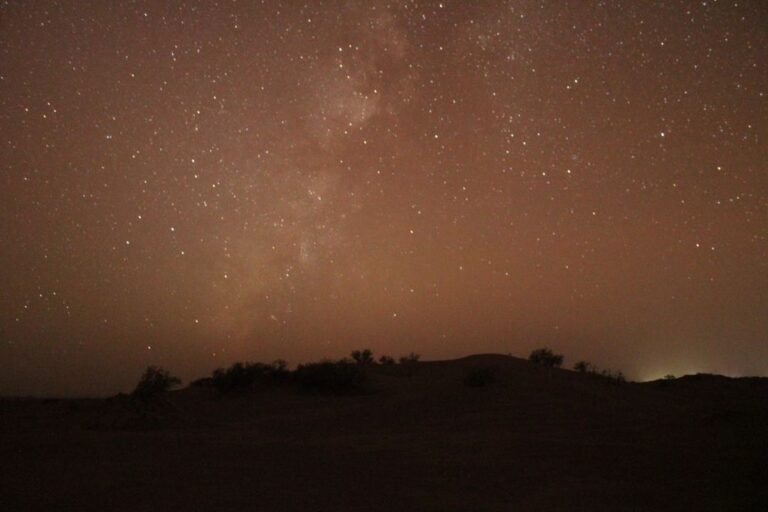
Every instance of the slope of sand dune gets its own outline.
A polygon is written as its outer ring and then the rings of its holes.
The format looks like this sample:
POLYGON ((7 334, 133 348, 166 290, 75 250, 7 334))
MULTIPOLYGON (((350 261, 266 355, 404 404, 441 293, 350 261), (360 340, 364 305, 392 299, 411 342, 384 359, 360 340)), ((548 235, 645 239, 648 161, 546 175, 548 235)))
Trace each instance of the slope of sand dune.
POLYGON ((452 360, 367 368, 367 381, 361 391, 341 396, 301 392, 288 384, 224 396, 207 387, 189 388, 167 394, 148 405, 138 404, 123 396, 100 400, 0 400, 0 493, 4 510, 113 510, 124 511, 181 510, 308 510, 531 511, 564 510, 659 511, 670 510, 725 511, 768 510, 768 379, 732 379, 716 376, 695 376, 641 384, 616 382, 598 376, 538 367, 515 357, 487 354, 452 360), (467 386, 467 375, 493 375, 487 385, 467 386))

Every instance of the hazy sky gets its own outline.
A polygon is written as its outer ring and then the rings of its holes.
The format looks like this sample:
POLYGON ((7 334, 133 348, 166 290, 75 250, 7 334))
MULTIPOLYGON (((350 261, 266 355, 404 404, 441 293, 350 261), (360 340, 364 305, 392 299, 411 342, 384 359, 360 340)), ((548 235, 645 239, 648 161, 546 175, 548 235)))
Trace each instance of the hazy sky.
POLYGON ((768 375, 768 2, 726 1, 271 1, 257 2, 3 2, 0 15, 0 393, 95 394, 129 390, 146 364, 161 364, 187 380, 238 360, 287 359, 290 363, 344 355, 361 346, 396 356, 413 350, 429 360, 491 351, 524 356, 534 347, 550 346, 566 355, 566 366, 582 358, 641 379, 696 371, 768 375))

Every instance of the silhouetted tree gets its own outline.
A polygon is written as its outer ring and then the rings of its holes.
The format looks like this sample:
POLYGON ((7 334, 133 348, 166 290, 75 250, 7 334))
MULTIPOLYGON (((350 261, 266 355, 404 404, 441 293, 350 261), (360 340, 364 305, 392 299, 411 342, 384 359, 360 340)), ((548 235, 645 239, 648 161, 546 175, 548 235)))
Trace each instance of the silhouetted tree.
POLYGON ((532 351, 528 358, 530 362, 546 367, 552 368, 553 367, 560 367, 564 361, 564 356, 560 354, 555 354, 550 348, 543 348, 532 351))
POLYGON ((383 365, 394 365, 396 360, 390 356, 384 355, 379 358, 379 363, 383 365))
POLYGON ((362 350, 356 350, 351 353, 351 356, 354 361, 359 364, 374 364, 373 352, 369 349, 364 349, 362 350))
POLYGON ((146 401, 181 384, 181 380, 177 377, 171 376, 169 372, 160 367, 148 366, 141 377, 136 387, 132 393, 132 397, 146 401))

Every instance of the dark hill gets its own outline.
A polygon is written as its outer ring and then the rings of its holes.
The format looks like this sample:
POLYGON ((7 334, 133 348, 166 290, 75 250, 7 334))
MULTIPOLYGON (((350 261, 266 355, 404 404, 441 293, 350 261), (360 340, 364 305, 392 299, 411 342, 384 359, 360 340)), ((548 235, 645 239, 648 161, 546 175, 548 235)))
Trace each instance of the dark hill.
POLYGON ((765 462, 768 458, 768 379, 731 379, 719 376, 691 376, 669 381, 625 383, 596 375, 538 367, 515 357, 487 354, 454 360, 367 366, 364 387, 347 394, 312 393, 288 383, 223 395, 205 384, 166 394, 149 404, 138 404, 125 396, 99 400, 4 400, 0 402, 0 493, 5 510, 277 510, 431 510, 440 511, 653 510, 768 510, 765 462))

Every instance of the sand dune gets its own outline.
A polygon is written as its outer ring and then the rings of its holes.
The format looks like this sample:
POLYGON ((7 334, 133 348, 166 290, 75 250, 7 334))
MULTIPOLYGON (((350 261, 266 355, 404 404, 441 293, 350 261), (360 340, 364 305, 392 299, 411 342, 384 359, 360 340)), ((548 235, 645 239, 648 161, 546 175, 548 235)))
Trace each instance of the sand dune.
POLYGON ((731 379, 719 376, 691 376, 670 381, 621 384, 598 376, 538 367, 515 357, 488 354, 449 361, 420 362, 409 366, 370 366, 362 391, 345 395, 309 394, 286 385, 221 396, 213 388, 193 387, 166 394, 150 404, 138 404, 127 397, 83 400, 40 400, 6 399, 1 401, 0 486, 4 510, 219 510, 427 510, 441 511, 644 510, 768 510, 768 379, 731 379), (466 376, 480 369, 496 381, 477 388, 465 384, 466 376))

